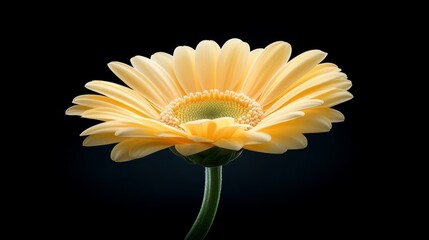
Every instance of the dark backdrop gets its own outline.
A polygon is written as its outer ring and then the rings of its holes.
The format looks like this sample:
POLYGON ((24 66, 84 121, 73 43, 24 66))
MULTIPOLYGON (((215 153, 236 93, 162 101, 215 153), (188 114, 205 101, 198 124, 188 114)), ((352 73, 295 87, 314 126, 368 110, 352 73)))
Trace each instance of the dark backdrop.
POLYGON ((370 232, 379 229, 379 219, 386 216, 378 196, 384 191, 376 180, 375 169, 378 164, 366 156, 376 148, 378 139, 371 134, 373 118, 368 117, 380 103, 375 103, 371 109, 367 107, 374 94, 369 86, 378 84, 371 74, 374 70, 374 59, 369 55, 373 47, 380 45, 380 40, 368 37, 367 30, 368 24, 357 21, 348 21, 348 13, 339 13, 334 17, 306 22, 288 20, 281 18, 274 20, 247 21, 236 19, 228 23, 206 22, 200 19, 171 19, 167 25, 145 16, 137 21, 127 22, 126 18, 119 22, 107 17, 98 17, 82 22, 66 21, 53 31, 45 43, 51 53, 50 62, 55 68, 55 76, 50 76, 57 94, 50 99, 56 121, 52 131, 51 145, 56 155, 42 163, 43 171, 37 174, 38 186, 31 206, 36 216, 45 216, 44 230, 52 228, 68 236, 117 236, 122 238, 133 235, 138 239, 182 239, 191 226, 198 212, 202 198, 204 181, 204 171, 202 167, 190 165, 175 156, 168 150, 161 151, 142 159, 125 163, 116 163, 110 160, 111 146, 85 148, 81 146, 83 138, 79 137, 79 133, 96 122, 63 115, 74 97, 89 92, 83 87, 86 82, 96 79, 120 82, 106 66, 109 61, 129 62, 130 58, 136 55, 148 56, 159 51, 171 53, 177 45, 185 45, 194 47, 203 39, 215 40, 221 45, 230 38, 237 37, 249 43, 252 49, 265 46, 277 40, 287 41, 292 44, 293 56, 310 49, 320 49, 329 53, 325 61, 337 64, 348 76, 353 83, 351 90, 355 98, 336 107, 346 115, 345 122, 335 124, 329 133, 308 134, 309 145, 306 149, 289 151, 282 155, 269 155, 245 151, 240 158, 224 167, 222 193, 217 216, 207 239, 284 239, 294 236, 318 236, 347 238, 353 236, 365 236, 370 232), (340 26, 335 23, 341 19, 346 22, 340 26), (201 26, 194 26, 196 20, 201 26))

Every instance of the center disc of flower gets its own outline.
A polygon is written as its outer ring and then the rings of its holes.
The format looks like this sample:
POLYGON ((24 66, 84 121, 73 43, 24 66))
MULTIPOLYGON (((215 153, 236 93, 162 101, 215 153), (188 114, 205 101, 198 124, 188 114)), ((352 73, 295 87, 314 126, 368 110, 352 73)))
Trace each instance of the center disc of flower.
POLYGON ((170 126, 179 127, 180 124, 201 119, 213 119, 223 117, 230 117, 234 118, 236 123, 247 124, 254 126, 263 118, 263 111, 261 105, 251 98, 243 94, 228 90, 224 92, 214 89, 214 90, 192 93, 186 96, 178 98, 169 103, 169 105, 160 113, 160 120, 170 126))

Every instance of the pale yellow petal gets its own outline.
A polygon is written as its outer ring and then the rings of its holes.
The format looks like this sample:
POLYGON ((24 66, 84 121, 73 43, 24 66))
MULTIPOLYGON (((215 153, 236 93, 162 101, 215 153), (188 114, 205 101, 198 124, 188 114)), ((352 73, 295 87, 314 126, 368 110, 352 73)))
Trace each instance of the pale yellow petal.
POLYGON ((296 99, 304 98, 308 98, 311 96, 315 96, 315 93, 322 91, 326 91, 327 89, 334 88, 349 89, 352 83, 346 79, 346 74, 339 72, 327 72, 329 73, 322 74, 309 79, 301 84, 294 87, 290 89, 281 97, 277 100, 266 110, 267 115, 268 114, 287 104, 287 103, 296 99))
POLYGON ((137 127, 138 127, 138 125, 131 123, 127 122, 115 121, 109 121, 107 122, 103 122, 88 128, 80 134, 80 136, 84 136, 88 135, 106 133, 113 133, 118 130, 122 128, 137 127))
POLYGON ((304 75, 313 68, 325 58, 327 54, 321 51, 317 50, 312 50, 303 53, 297 56, 290 61, 281 68, 272 78, 266 85, 262 92, 259 102, 263 105, 265 105, 275 100, 294 82, 304 75))
POLYGON ((138 159, 159 151, 170 147, 174 145, 173 143, 162 142, 154 141, 156 142, 148 141, 138 141, 138 142, 132 145, 129 150, 129 156, 134 159, 138 159))
POLYGON ((247 145, 258 144, 266 142, 268 142, 272 139, 270 135, 266 133, 254 131, 245 131, 239 135, 240 139, 243 141, 243 145, 247 145))
POLYGON ((161 142, 170 143, 189 143, 193 141, 189 139, 188 140, 187 136, 181 135, 182 136, 172 133, 170 133, 160 132, 156 130, 148 128, 136 127, 131 127, 129 128, 124 128, 120 129, 115 132, 115 135, 121 137, 140 138, 144 138, 148 139, 157 140, 161 142))
POLYGON ((232 139, 220 139, 216 141, 212 144, 214 145, 221 148, 238 151, 239 150, 242 148, 243 148, 243 143, 240 141, 235 141, 232 139))
POLYGON ((279 124, 275 125, 262 129, 258 130, 258 132, 262 132, 271 135, 271 141, 260 144, 246 145, 245 144, 244 149, 260 152, 269 153, 280 154, 285 152, 289 149, 299 149, 307 147, 307 140, 304 135, 300 133, 295 130, 289 130, 284 127, 290 122, 286 122, 279 124))
POLYGON ((100 108, 98 107, 107 108, 111 108, 123 111, 132 112, 141 115, 141 112, 136 110, 133 108, 122 103, 105 96, 92 94, 86 94, 84 95, 80 95, 73 99, 73 103, 77 104, 91 108, 100 108))
POLYGON ((244 71, 242 78, 241 77, 240 81, 237 81, 237 86, 236 84, 235 89, 237 92, 241 91, 242 87, 244 83, 244 79, 247 77, 248 73, 253 65, 254 65, 256 61, 262 53, 264 49, 262 48, 258 48, 253 50, 252 50, 249 55, 245 70, 244 71))
POLYGON ((129 151, 130 147, 134 144, 135 144, 136 140, 132 139, 128 139, 119 143, 112 149, 111 154, 111 159, 114 161, 119 162, 123 162, 131 160, 133 160, 133 157, 130 156, 129 151))
POLYGON ((181 155, 186 156, 192 155, 206 150, 214 146, 212 144, 202 143, 189 143, 187 144, 179 144, 175 145, 176 150, 181 154, 181 155))
POLYGON ((331 63, 321 63, 317 65, 309 71, 303 76, 297 80, 288 87, 288 89, 291 89, 301 84, 309 79, 313 78, 319 75, 322 75, 328 73, 340 72, 341 70, 335 64, 331 63))
POLYGON ((84 112, 90 109, 89 107, 77 105, 75 105, 70 107, 66 110, 65 114, 68 115, 75 115, 79 116, 84 112))
POLYGON ((174 60, 173 56, 167 53, 161 52, 157 52, 151 56, 151 60, 155 61, 157 63, 169 74, 170 78, 174 80, 175 81, 175 85, 179 87, 180 95, 186 95, 186 94, 178 80, 174 69, 174 60))
POLYGON ((241 80, 247 69, 247 65, 249 57, 250 49, 248 44, 238 39, 233 38, 227 41, 222 47, 220 51, 217 66, 217 87, 220 91, 231 90, 236 90, 236 87, 241 80))
POLYGON ((304 115, 303 110, 320 106, 324 103, 322 100, 316 99, 300 99, 289 104, 276 111, 269 115, 264 117, 258 124, 254 129, 259 129, 282 122, 289 121, 304 115))
POLYGON ((99 107, 101 108, 96 108, 88 110, 80 115, 84 118, 93 119, 97 120, 106 121, 114 120, 121 121, 133 122, 137 124, 139 123, 139 121, 142 117, 132 112, 131 112, 124 110, 120 110, 113 108, 99 107))
POLYGON ((103 81, 91 81, 86 84, 85 87, 93 91, 97 92, 115 100, 135 109, 142 113, 145 116, 153 118, 159 118, 159 112, 154 109, 142 96, 138 94, 134 91, 128 88, 114 83, 103 81))
POLYGON ((283 65, 287 62, 290 56, 291 52, 291 45, 285 42, 279 41, 271 44, 266 47, 260 54, 249 71, 246 77, 242 86, 241 91, 250 97, 254 99, 258 98, 263 88, 272 77, 279 69, 283 65))
POLYGON ((341 90, 338 90, 338 91, 327 93, 319 97, 322 99, 326 99, 324 101, 323 107, 331 107, 347 101, 353 98, 353 96, 350 92, 341 90))
POLYGON ((220 50, 219 45, 215 42, 206 40, 199 43, 196 48, 196 54, 195 59, 196 63, 196 70, 203 90, 217 89, 216 81, 217 82, 216 74, 217 68, 217 63, 220 50))
MULTIPOLYGON (((156 92, 157 94, 161 94, 166 97, 163 99, 166 100, 167 104, 171 101, 177 98, 182 96, 181 88, 177 82, 173 79, 171 77, 167 71, 160 65, 156 62, 145 57, 140 56, 136 56, 131 58, 131 62, 134 67, 141 72, 149 84, 153 88, 152 92, 156 92)), ((165 108, 165 105, 161 106, 165 108)))
POLYGON ((234 124, 234 118, 228 117, 222 117, 224 118, 210 119, 204 119, 188 122, 180 125, 180 127, 186 131, 188 133, 193 136, 205 137, 211 139, 212 139, 216 138, 219 134, 219 130, 223 128, 228 127, 234 124))
POLYGON ((198 91, 201 91, 201 85, 198 79, 195 67, 195 50, 189 47, 185 46, 180 46, 182 47, 177 47, 174 51, 173 57, 174 63, 174 69, 178 80, 180 85, 184 90, 187 94, 198 91))
POLYGON ((317 108, 313 109, 310 109, 305 111, 306 113, 306 115, 313 114, 317 114, 325 117, 331 122, 340 122, 344 121, 345 117, 340 111, 330 108, 317 108))
POLYGON ((306 114, 304 117, 293 120, 284 125, 284 131, 295 131, 303 133, 316 133, 325 132, 329 131, 332 127, 330 120, 326 117, 317 113, 318 112, 306 112, 306 114))
POLYGON ((165 106, 171 101, 167 96, 172 96, 170 92, 165 92, 165 81, 161 78, 155 78, 154 76, 150 76, 156 79, 152 79, 142 73, 136 69, 130 66, 123 63, 117 62, 112 62, 108 64, 108 65, 112 72, 131 88, 142 95, 143 97, 147 99, 160 111, 165 106), (166 95, 168 93, 171 95, 166 95))
POLYGON ((112 149, 111 156, 112 160, 118 162, 123 162, 132 160, 144 157, 155 152, 162 150, 171 146, 174 144, 142 139, 128 139, 119 143, 112 149))
POLYGON ((83 146, 97 146, 110 144, 117 143, 125 139, 123 138, 115 136, 113 133, 101 133, 103 134, 99 134, 91 135, 86 137, 83 142, 83 146))

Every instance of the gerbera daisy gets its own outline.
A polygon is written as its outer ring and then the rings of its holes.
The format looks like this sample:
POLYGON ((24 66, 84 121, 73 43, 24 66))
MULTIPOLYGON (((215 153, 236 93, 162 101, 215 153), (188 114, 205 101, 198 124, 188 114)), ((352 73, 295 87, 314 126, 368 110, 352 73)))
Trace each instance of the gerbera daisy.
POLYGON ((190 161, 210 168, 223 165, 237 157, 243 149, 265 153, 280 154, 290 149, 300 149, 308 146, 304 134, 330 131, 333 122, 344 121, 344 115, 331 107, 353 98, 348 91, 352 84, 336 65, 329 63, 321 63, 327 54, 319 50, 310 50, 290 59, 292 46, 282 41, 277 41, 264 48, 251 50, 248 44, 238 39, 229 39, 221 48, 216 42, 207 40, 200 42, 195 49, 187 46, 178 46, 172 55, 162 52, 155 53, 149 58, 138 56, 131 58, 131 65, 113 61, 107 65, 127 86, 104 81, 91 81, 84 86, 97 93, 78 96, 72 102, 77 104, 67 109, 66 114, 103 121, 83 131, 81 135, 86 137, 83 144, 87 146, 93 146, 117 143, 111 153, 111 158, 115 161, 121 162, 140 158, 167 148, 190 161))

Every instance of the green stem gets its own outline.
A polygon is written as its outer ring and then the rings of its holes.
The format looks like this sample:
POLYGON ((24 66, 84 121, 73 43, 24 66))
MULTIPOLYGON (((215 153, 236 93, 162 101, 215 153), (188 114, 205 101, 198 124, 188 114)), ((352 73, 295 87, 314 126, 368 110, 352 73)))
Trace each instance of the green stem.
POLYGON ((222 166, 215 167, 205 167, 205 187, 203 200, 200 211, 192 227, 186 236, 184 240, 203 240, 209 231, 215 217, 220 197, 222 180, 222 166))

